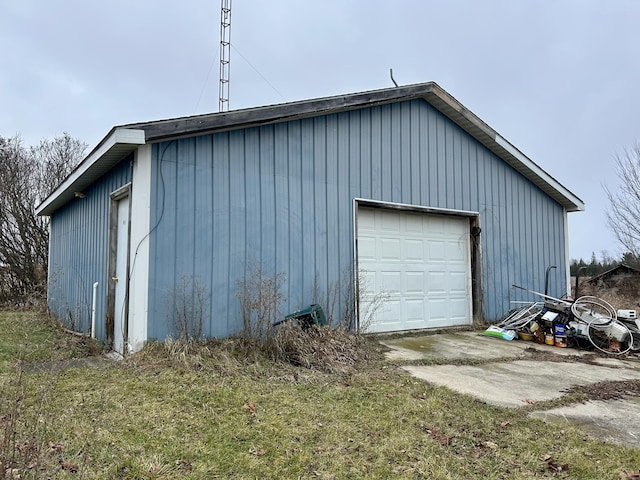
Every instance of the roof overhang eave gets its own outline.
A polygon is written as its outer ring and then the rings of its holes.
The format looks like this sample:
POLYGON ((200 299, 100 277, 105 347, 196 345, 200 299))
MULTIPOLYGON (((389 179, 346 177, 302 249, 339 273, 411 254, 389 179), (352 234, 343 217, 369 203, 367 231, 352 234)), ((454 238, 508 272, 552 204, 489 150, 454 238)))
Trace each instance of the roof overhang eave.
POLYGON ((72 200, 113 167, 120 161, 140 146, 145 144, 145 131, 140 129, 114 128, 98 145, 46 199, 34 210, 37 216, 50 216, 57 210, 72 200))
POLYGON ((584 202, 547 173, 447 92, 434 82, 426 83, 290 103, 252 108, 224 113, 200 115, 118 126, 114 128, 110 133, 53 194, 36 209, 37 215, 49 215, 74 197, 74 192, 81 191, 138 146, 145 143, 152 143, 217 132, 264 125, 350 110, 368 106, 380 105, 420 98, 424 100, 446 116, 561 205, 569 212, 584 210, 584 202))
POLYGON ((479 141, 486 147, 537 186, 544 192, 565 208, 567 212, 584 211, 585 206, 583 201, 560 183, 514 146, 444 90, 434 83, 431 90, 424 95, 424 99, 479 141))

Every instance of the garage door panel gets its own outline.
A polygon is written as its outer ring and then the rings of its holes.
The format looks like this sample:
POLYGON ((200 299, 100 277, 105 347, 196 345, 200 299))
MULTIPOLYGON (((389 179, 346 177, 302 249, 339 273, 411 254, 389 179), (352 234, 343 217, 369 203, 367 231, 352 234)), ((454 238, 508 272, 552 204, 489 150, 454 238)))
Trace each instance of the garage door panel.
POLYGON ((414 295, 418 294, 423 296, 426 290, 426 286, 425 281, 426 276, 424 271, 407 271, 405 274, 405 293, 408 295, 414 295))
POLYGON ((362 293, 372 295, 372 292, 381 291, 383 286, 377 282, 377 275, 375 271, 367 270, 362 269, 359 276, 360 284, 359 286, 362 293))
POLYGON ((455 295, 464 297, 467 293, 466 286, 466 272, 450 271, 449 275, 452 280, 451 282, 448 282, 449 286, 448 291, 451 295, 455 295))
POLYGON ((439 262, 445 262, 447 257, 447 251, 445 242, 438 240, 427 240, 427 255, 428 261, 432 263, 439 262))
POLYGON ((379 240, 380 245, 381 257, 379 257, 383 260, 401 260, 401 242, 399 238, 394 238, 384 237, 379 240))
POLYGON ((405 299, 405 306, 406 316, 407 322, 420 322, 424 321, 425 307, 425 301, 424 297, 418 297, 416 298, 409 298, 405 299))
POLYGON ((400 232, 401 228, 400 226, 401 218, 400 216, 396 215, 392 212, 385 212, 381 215, 378 215, 379 221, 380 222, 376 222, 376 226, 382 230, 386 232, 392 231, 393 232, 400 232))
POLYGON ((382 286, 382 290, 387 294, 399 294, 401 289, 401 285, 402 275, 400 271, 395 270, 393 271, 382 271, 381 274, 382 286))
POLYGON ((425 256, 425 250, 424 241, 421 239, 406 239, 404 242, 404 246, 405 254, 404 258, 408 261, 420 262, 424 262, 425 256))
POLYGON ((428 279, 428 283, 427 294, 431 295, 443 293, 445 290, 446 280, 445 282, 446 273, 443 269, 442 271, 427 271, 428 279))
POLYGON ((384 316, 384 323, 388 325, 395 325, 399 327, 401 326, 401 303, 398 299, 394 300, 390 299, 384 303, 380 309, 381 312, 384 316))
POLYGON ((379 209, 360 208, 358 212, 358 266, 364 272, 362 276, 367 294, 361 298, 360 313, 362 321, 363 311, 382 297, 386 299, 372 320, 369 330, 379 332, 469 324, 471 320, 469 242, 469 223, 468 218, 379 209))
POLYGON ((423 216, 418 214, 406 214, 405 231, 409 233, 414 233, 420 235, 422 235, 424 227, 423 226, 423 216))
POLYGON ((468 325, 468 306, 467 299, 463 297, 454 298, 449 299, 449 318, 451 319, 452 325, 468 325))
POLYGON ((376 232, 375 223, 376 217, 373 211, 369 210, 360 210, 358 213, 358 228, 359 232, 376 232))
POLYGON ((441 234, 445 232, 445 223, 441 216, 425 216, 426 224, 427 222, 427 227, 429 232, 436 235, 441 234))
POLYGON ((466 263, 466 250, 465 245, 463 241, 451 241, 446 244, 445 253, 445 257, 448 262, 466 263))
POLYGON ((437 321, 442 320, 447 318, 448 314, 448 303, 444 297, 433 297, 429 299, 429 321, 437 321))
POLYGON ((374 260, 377 258, 376 251, 376 242, 375 238, 367 237, 363 236, 358 239, 358 250, 361 261, 364 260, 374 260))

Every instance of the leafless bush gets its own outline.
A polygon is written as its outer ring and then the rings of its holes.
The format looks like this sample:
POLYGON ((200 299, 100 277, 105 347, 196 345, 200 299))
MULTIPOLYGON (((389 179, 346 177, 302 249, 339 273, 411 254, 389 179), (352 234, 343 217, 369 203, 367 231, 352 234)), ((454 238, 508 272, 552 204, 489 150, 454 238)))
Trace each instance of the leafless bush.
POLYGON ((265 276, 260 268, 254 268, 245 279, 237 282, 238 288, 237 297, 240 303, 242 322, 241 338, 252 344, 261 345, 266 352, 277 356, 274 340, 274 325, 280 318, 280 307, 285 298, 281 292, 287 276, 283 273, 279 273, 272 276, 265 276))
POLYGON ((352 268, 348 268, 343 271, 341 281, 330 283, 326 292, 323 292, 316 276, 312 290, 313 301, 323 306, 329 324, 353 331, 359 335, 367 332, 375 315, 390 297, 389 292, 372 292, 364 271, 360 270, 356 285, 352 268), (341 301, 341 317, 336 319, 336 310, 341 301), (359 322, 356 307, 357 303, 359 307, 359 322))
POLYGON ((321 291, 317 277, 313 287, 313 297, 316 303, 322 304, 324 298, 325 311, 329 324, 325 326, 313 325, 309 327, 293 322, 283 323, 275 337, 276 350, 281 359, 290 363, 308 368, 329 372, 347 373, 355 368, 357 361, 366 355, 366 342, 361 334, 366 333, 375 314, 389 296, 386 292, 371 293, 364 274, 360 271, 357 287, 354 281, 352 269, 347 269, 343 272, 341 282, 330 283, 325 293, 321 291), (356 295, 360 303, 360 322, 357 321, 356 295), (336 319, 336 310, 341 301, 341 317, 336 319))
POLYGON ((360 343, 358 337, 349 329, 342 326, 337 327, 312 325, 311 327, 303 329, 300 325, 294 322, 288 322, 281 327, 276 334, 275 339, 281 359, 298 366, 334 373, 346 373, 352 371, 361 355, 360 343))
POLYGON ((358 297, 358 310, 359 316, 358 329, 358 333, 363 334, 368 332, 375 316, 389 299, 391 295, 387 292, 383 291, 379 292, 373 292, 364 271, 359 271, 357 291, 358 297))
POLYGON ((200 340, 203 334, 204 315, 209 306, 209 302, 204 288, 200 284, 198 278, 193 276, 182 276, 175 287, 167 296, 171 321, 178 341, 185 342, 200 340))

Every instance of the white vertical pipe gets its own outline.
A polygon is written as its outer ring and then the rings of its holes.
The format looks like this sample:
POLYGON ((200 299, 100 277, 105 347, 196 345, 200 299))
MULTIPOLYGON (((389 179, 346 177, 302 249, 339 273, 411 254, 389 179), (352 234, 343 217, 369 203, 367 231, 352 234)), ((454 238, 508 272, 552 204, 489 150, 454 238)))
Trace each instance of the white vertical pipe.
POLYGON ((96 316, 97 300, 97 296, 98 282, 95 282, 93 285, 92 309, 91 328, 91 336, 92 338, 96 338, 95 332, 96 324, 96 316))

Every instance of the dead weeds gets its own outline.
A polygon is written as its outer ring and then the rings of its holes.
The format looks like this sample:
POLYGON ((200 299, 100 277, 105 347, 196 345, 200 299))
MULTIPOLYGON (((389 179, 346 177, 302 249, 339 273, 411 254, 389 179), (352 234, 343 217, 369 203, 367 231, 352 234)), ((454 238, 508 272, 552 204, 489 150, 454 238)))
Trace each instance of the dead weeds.
POLYGON ((363 339, 349 330, 343 327, 332 328, 327 326, 319 326, 313 325, 307 328, 303 328, 297 324, 285 324, 278 331, 275 338, 282 359, 294 365, 332 373, 348 373, 354 371, 359 361, 366 357, 365 343, 363 339))
POLYGON ((619 400, 629 396, 640 396, 640 380, 626 380, 622 381, 610 381, 600 382, 592 384, 579 386, 575 386, 564 391, 568 394, 583 394, 587 396, 589 400, 619 400))
POLYGON ((616 286, 611 288, 604 285, 593 285, 585 281, 581 281, 579 287, 579 296, 595 296, 606 301, 616 309, 628 309, 637 310, 640 306, 640 287, 634 283, 623 282, 616 286))

